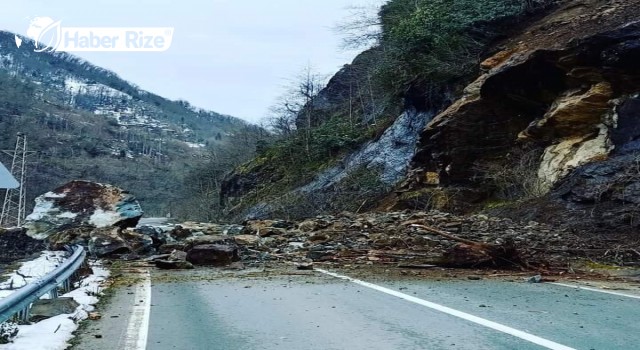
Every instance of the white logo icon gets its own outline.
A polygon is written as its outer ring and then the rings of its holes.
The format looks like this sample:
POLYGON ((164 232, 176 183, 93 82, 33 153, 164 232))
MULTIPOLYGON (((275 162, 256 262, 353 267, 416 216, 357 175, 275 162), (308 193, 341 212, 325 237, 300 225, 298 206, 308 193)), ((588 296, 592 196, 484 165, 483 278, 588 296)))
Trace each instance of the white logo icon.
POLYGON ((27 36, 35 41, 35 52, 54 51, 59 47, 61 36, 61 21, 55 21, 48 17, 36 17, 31 22, 27 31, 27 36))
MULTIPOLYGON (((79 51, 135 51, 160 52, 168 50, 172 43, 174 28, 168 27, 133 27, 129 28, 115 27, 63 27, 61 21, 56 21, 49 17, 36 17, 30 23, 27 33, 27 37, 34 40, 35 52, 43 52, 64 51, 68 52, 79 51)), ((15 39, 18 49, 22 45, 23 39, 16 35, 15 39)))

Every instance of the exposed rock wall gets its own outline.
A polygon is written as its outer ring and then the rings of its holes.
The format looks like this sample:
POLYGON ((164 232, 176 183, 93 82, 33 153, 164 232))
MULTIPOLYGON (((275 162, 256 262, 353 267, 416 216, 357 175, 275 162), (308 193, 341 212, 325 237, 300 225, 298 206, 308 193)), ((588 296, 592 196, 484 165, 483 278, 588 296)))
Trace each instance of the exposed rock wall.
MULTIPOLYGON (((311 210, 305 212, 305 216, 312 216, 331 210, 331 202, 340 195, 335 191, 347 178, 356 172, 363 170, 370 171, 381 186, 390 189, 404 179, 409 163, 415 152, 415 145, 420 132, 432 117, 434 113, 423 113, 411 110, 404 113, 376 140, 366 143, 357 151, 340 161, 339 165, 330 168, 319 173, 314 180, 303 186, 283 194, 281 198, 274 199, 269 202, 258 203, 241 214, 241 219, 262 219, 274 216, 276 210, 287 210, 284 202, 291 198, 295 198, 295 202, 288 205, 301 207, 308 203, 311 210)), ((380 193, 384 192, 384 188, 380 188, 380 193)))
POLYGON ((409 163, 415 152, 415 145, 420 131, 433 116, 433 113, 419 113, 413 109, 402 114, 383 134, 379 139, 368 143, 359 150, 345 158, 340 165, 326 170, 317 176, 316 180, 297 190, 301 192, 310 192, 325 189, 336 184, 353 171, 361 167, 380 170, 380 179, 384 184, 393 186, 403 179, 409 163))
MULTIPOLYGON (((640 28, 640 0, 626 1, 565 1, 557 10, 522 30, 521 34, 501 44, 501 51, 482 63, 484 72, 466 88, 463 96, 430 122, 421 135, 408 180, 403 185, 402 190, 412 194, 446 197, 445 201, 431 201, 430 205, 444 209, 479 210, 489 200, 496 200, 496 164, 517 166, 513 155, 525 149, 537 149, 541 155, 527 173, 537 175, 541 192, 549 194, 528 210, 550 219, 549 210, 559 213, 555 216, 570 221, 572 216, 588 217, 590 212, 596 214, 586 222, 593 224, 619 223, 635 224, 638 208, 636 202, 638 143, 640 119, 638 96, 640 88, 640 28)), ((396 198, 396 207, 407 207, 406 196, 396 198)), ((524 195, 497 199, 514 201, 526 199, 524 195)))

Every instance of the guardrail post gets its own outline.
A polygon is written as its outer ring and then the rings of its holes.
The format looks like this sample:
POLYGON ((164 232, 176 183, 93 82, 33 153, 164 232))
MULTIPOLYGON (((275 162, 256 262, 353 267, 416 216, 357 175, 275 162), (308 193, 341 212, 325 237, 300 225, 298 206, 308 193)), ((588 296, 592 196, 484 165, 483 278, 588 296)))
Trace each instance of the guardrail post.
POLYGON ((26 307, 26 308, 20 311, 17 315, 17 320, 19 324, 25 324, 29 321, 30 311, 30 307, 26 307))
POLYGON ((63 290, 66 294, 67 293, 71 291, 71 278, 67 279, 63 282, 63 290))

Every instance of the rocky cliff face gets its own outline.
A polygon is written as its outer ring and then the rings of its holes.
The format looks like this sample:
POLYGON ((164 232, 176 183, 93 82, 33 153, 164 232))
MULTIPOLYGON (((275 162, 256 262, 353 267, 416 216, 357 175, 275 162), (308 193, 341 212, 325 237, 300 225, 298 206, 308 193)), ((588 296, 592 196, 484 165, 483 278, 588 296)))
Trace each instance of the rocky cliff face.
POLYGON ((581 227, 593 225, 637 227, 638 173, 637 167, 640 114, 638 96, 640 89, 640 42, 639 1, 567 1, 547 16, 523 29, 521 34, 501 44, 499 52, 482 63, 483 73, 465 89, 464 95, 436 117, 422 132, 409 177, 403 188, 407 192, 397 198, 396 206, 414 206, 417 198, 422 198, 421 204, 454 210, 477 210, 484 207, 488 201, 500 200, 506 203, 536 197, 536 205, 515 212, 528 212, 529 216, 568 222, 582 222, 581 227), (509 186, 522 189, 506 195, 509 186), (511 170, 524 167, 519 173, 511 170))

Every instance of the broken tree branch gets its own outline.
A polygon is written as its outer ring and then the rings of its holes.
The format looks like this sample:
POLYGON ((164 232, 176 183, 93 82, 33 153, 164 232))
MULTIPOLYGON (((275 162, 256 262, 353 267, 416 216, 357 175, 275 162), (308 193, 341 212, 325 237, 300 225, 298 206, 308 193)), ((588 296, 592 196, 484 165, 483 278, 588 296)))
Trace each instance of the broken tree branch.
POLYGON ((438 235, 457 242, 469 245, 487 245, 484 243, 478 242, 458 237, 448 232, 424 225, 416 224, 409 225, 412 227, 421 229, 438 235))

